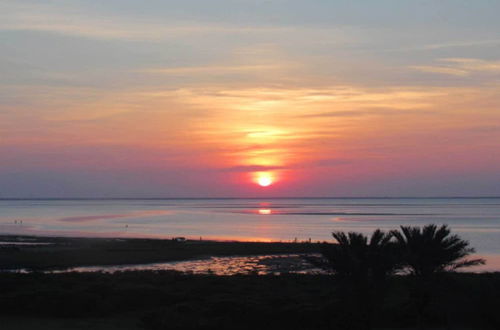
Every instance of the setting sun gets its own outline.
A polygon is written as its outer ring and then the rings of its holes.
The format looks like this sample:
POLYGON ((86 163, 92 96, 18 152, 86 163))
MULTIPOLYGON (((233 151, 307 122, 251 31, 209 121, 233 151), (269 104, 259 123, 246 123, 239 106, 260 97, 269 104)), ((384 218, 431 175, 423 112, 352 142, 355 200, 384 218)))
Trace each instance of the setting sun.
POLYGON ((271 185, 272 183, 273 185, 273 179, 270 174, 265 173, 267 174, 262 174, 258 176, 257 181, 258 185, 259 185, 262 187, 266 187, 271 185))

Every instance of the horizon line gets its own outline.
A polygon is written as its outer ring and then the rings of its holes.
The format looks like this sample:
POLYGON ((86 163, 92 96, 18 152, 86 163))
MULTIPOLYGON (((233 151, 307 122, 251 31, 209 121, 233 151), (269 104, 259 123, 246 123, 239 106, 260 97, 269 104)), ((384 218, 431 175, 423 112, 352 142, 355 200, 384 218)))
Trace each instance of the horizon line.
POLYGON ((242 199, 484 199, 482 198, 491 199, 499 199, 500 196, 490 196, 484 195, 486 196, 293 196, 257 197, 258 196, 248 197, 200 197, 202 196, 194 197, 0 197, 0 201, 19 200, 96 200, 196 200, 200 199, 211 200, 224 199, 228 200, 231 199, 235 200, 242 199))

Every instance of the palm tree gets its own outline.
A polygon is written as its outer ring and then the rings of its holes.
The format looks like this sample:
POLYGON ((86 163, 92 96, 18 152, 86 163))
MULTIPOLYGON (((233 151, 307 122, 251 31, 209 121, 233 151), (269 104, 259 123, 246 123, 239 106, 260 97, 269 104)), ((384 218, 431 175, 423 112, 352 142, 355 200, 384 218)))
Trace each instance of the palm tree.
POLYGON ((394 247, 391 242, 392 234, 377 229, 370 238, 360 233, 352 232, 346 233, 338 231, 332 233, 338 244, 325 246, 322 253, 327 261, 327 266, 339 277, 355 279, 384 279, 395 270, 397 264, 393 253, 394 247))
POLYGON ((375 314, 374 312, 384 298, 386 277, 395 270, 397 264, 394 257, 394 245, 391 241, 392 235, 377 229, 369 238, 361 233, 352 232, 346 233, 337 231, 331 234, 339 244, 328 244, 324 246, 322 253, 326 261, 326 267, 333 271, 339 281, 339 287, 338 296, 341 302, 338 308, 344 308, 345 310, 343 322, 356 329, 370 329, 375 314))
POLYGON ((413 275, 410 288, 410 296, 416 308, 419 327, 423 329, 423 322, 425 313, 432 299, 439 291, 443 289, 443 285, 438 282, 440 274, 449 273, 461 268, 484 264, 485 260, 478 258, 472 259, 466 258, 476 251, 469 246, 469 242, 456 235, 451 235, 451 231, 446 224, 439 227, 433 224, 422 227, 401 226, 401 231, 392 231, 404 267, 413 275))
POLYGON ((450 235, 451 231, 446 224, 438 228, 434 223, 421 228, 419 227, 401 226, 401 231, 391 231, 392 234, 395 238, 404 263, 407 269, 414 275, 420 277, 428 277, 434 274, 454 271, 461 268, 484 264, 484 260, 479 258, 473 259, 465 258, 476 251, 469 246, 469 242, 456 235, 450 235))

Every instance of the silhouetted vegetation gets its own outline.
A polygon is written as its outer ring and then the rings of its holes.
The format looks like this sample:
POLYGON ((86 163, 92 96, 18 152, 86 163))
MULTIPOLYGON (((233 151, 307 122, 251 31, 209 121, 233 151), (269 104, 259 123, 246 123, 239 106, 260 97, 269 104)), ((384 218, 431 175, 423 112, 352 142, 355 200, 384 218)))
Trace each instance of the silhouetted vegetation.
POLYGON ((323 245, 322 253, 327 262, 326 266, 335 272, 336 276, 356 281, 365 281, 369 279, 380 281, 384 280, 386 276, 392 274, 396 268, 397 262, 394 256, 394 246, 391 242, 392 235, 389 233, 385 233, 380 230, 376 230, 371 236, 370 239, 361 233, 351 232, 347 233, 341 232, 333 232, 332 234, 338 243, 334 245, 330 244, 323 245))
POLYGON ((391 234, 376 230, 369 238, 360 233, 352 232, 347 233, 341 232, 332 232, 333 237, 337 240, 337 244, 325 244, 322 249, 322 253, 326 261, 323 266, 333 271, 341 285, 337 291, 344 302, 341 307, 344 311, 343 315, 345 318, 344 322, 346 327, 358 329, 370 329, 375 310, 375 306, 379 305, 384 298, 384 294, 386 290, 386 278, 394 272, 397 266, 391 234))
POLYGON ((414 276, 427 278, 438 273, 454 271, 461 268, 474 266, 484 264, 484 260, 479 258, 473 259, 467 259, 466 257, 475 252, 473 248, 469 247, 469 243, 456 235, 452 235, 450 230, 445 224, 438 228, 435 224, 427 225, 422 228, 418 227, 401 226, 401 231, 390 231, 397 241, 397 249, 401 254, 402 261, 404 265, 414 276))
POLYGON ((394 230, 387 234, 379 229, 375 230, 369 239, 361 233, 353 232, 346 233, 337 231, 332 234, 338 244, 325 244, 322 248, 322 253, 326 262, 322 265, 332 270, 336 276, 350 278, 351 280, 384 279, 398 270, 406 270, 414 276, 427 278, 440 273, 452 272, 458 269, 484 264, 484 259, 478 258, 471 259, 467 257, 476 251, 468 243, 457 235, 451 235, 451 231, 447 225, 438 226, 431 224, 422 227, 401 226, 400 231, 394 230))
POLYGON ((414 227, 402 226, 400 231, 391 231, 396 240, 397 250, 400 254, 402 265, 411 275, 410 294, 413 303, 417 311, 418 322, 421 327, 423 325, 425 314, 430 305, 433 298, 440 294, 442 290, 451 289, 449 286, 450 282, 443 275, 461 268, 484 264, 484 260, 479 258, 473 259, 465 258, 474 252, 474 249, 470 247, 468 242, 456 235, 452 235, 450 230, 445 224, 438 228, 436 225, 432 224, 422 227, 414 227))
POLYGON ((332 232, 333 237, 337 240, 337 244, 327 244, 323 247, 322 254, 326 261, 323 265, 330 269, 343 284, 344 289, 340 291, 346 304, 353 314, 354 306, 361 307, 363 313, 359 313, 351 319, 361 321, 356 324, 350 323, 355 329, 370 329, 373 315, 376 309, 384 298, 387 291, 386 282, 387 276, 392 274, 396 271, 405 271, 410 274, 408 286, 410 304, 415 308, 418 326, 423 326, 426 311, 435 297, 439 295, 446 282, 442 276, 461 268, 484 264, 484 259, 466 259, 474 250, 468 242, 455 235, 451 235, 450 229, 445 225, 438 227, 432 224, 422 227, 414 227, 402 226, 399 231, 394 230, 388 233, 376 230, 369 239, 361 233, 351 232, 332 232))
MULTIPOLYGON (((30 318, 49 319, 69 319, 69 325, 87 319, 116 320, 122 318, 130 319, 130 328, 162 329, 357 329, 356 310, 349 312, 344 306, 345 302, 339 293, 344 283, 326 275, 236 276, 183 275, 173 272, 126 272, 113 274, 91 273, 47 274, 0 274, 0 318, 18 319, 18 327, 22 320, 30 318)), ((447 309, 451 310, 450 319, 461 327, 473 329, 494 329, 500 320, 496 309, 500 292, 500 274, 451 274, 456 290, 450 290, 433 302, 425 320, 430 327, 443 327, 448 320, 442 318, 447 309), (443 302, 452 304, 446 307, 443 302)), ((379 302, 372 320, 372 328, 408 328, 415 325, 415 312, 407 292, 410 279, 405 276, 394 276, 387 291, 385 300, 379 302)), ((351 305, 352 309, 362 306, 351 305)))

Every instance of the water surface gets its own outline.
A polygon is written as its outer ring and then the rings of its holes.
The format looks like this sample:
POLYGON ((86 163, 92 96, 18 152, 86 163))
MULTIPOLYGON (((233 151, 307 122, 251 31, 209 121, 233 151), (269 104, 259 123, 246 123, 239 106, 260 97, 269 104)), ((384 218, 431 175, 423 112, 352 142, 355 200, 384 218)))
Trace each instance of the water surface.
POLYGON ((245 240, 258 241, 332 241, 331 232, 335 230, 370 232, 377 228, 388 230, 396 229, 401 225, 449 224, 452 230, 471 242, 479 254, 486 256, 490 261, 500 260, 500 198, 494 198, 338 198, 334 199, 219 199, 87 200, 0 200, 0 234, 127 237, 162 237, 167 238, 180 236, 197 239, 245 240))

